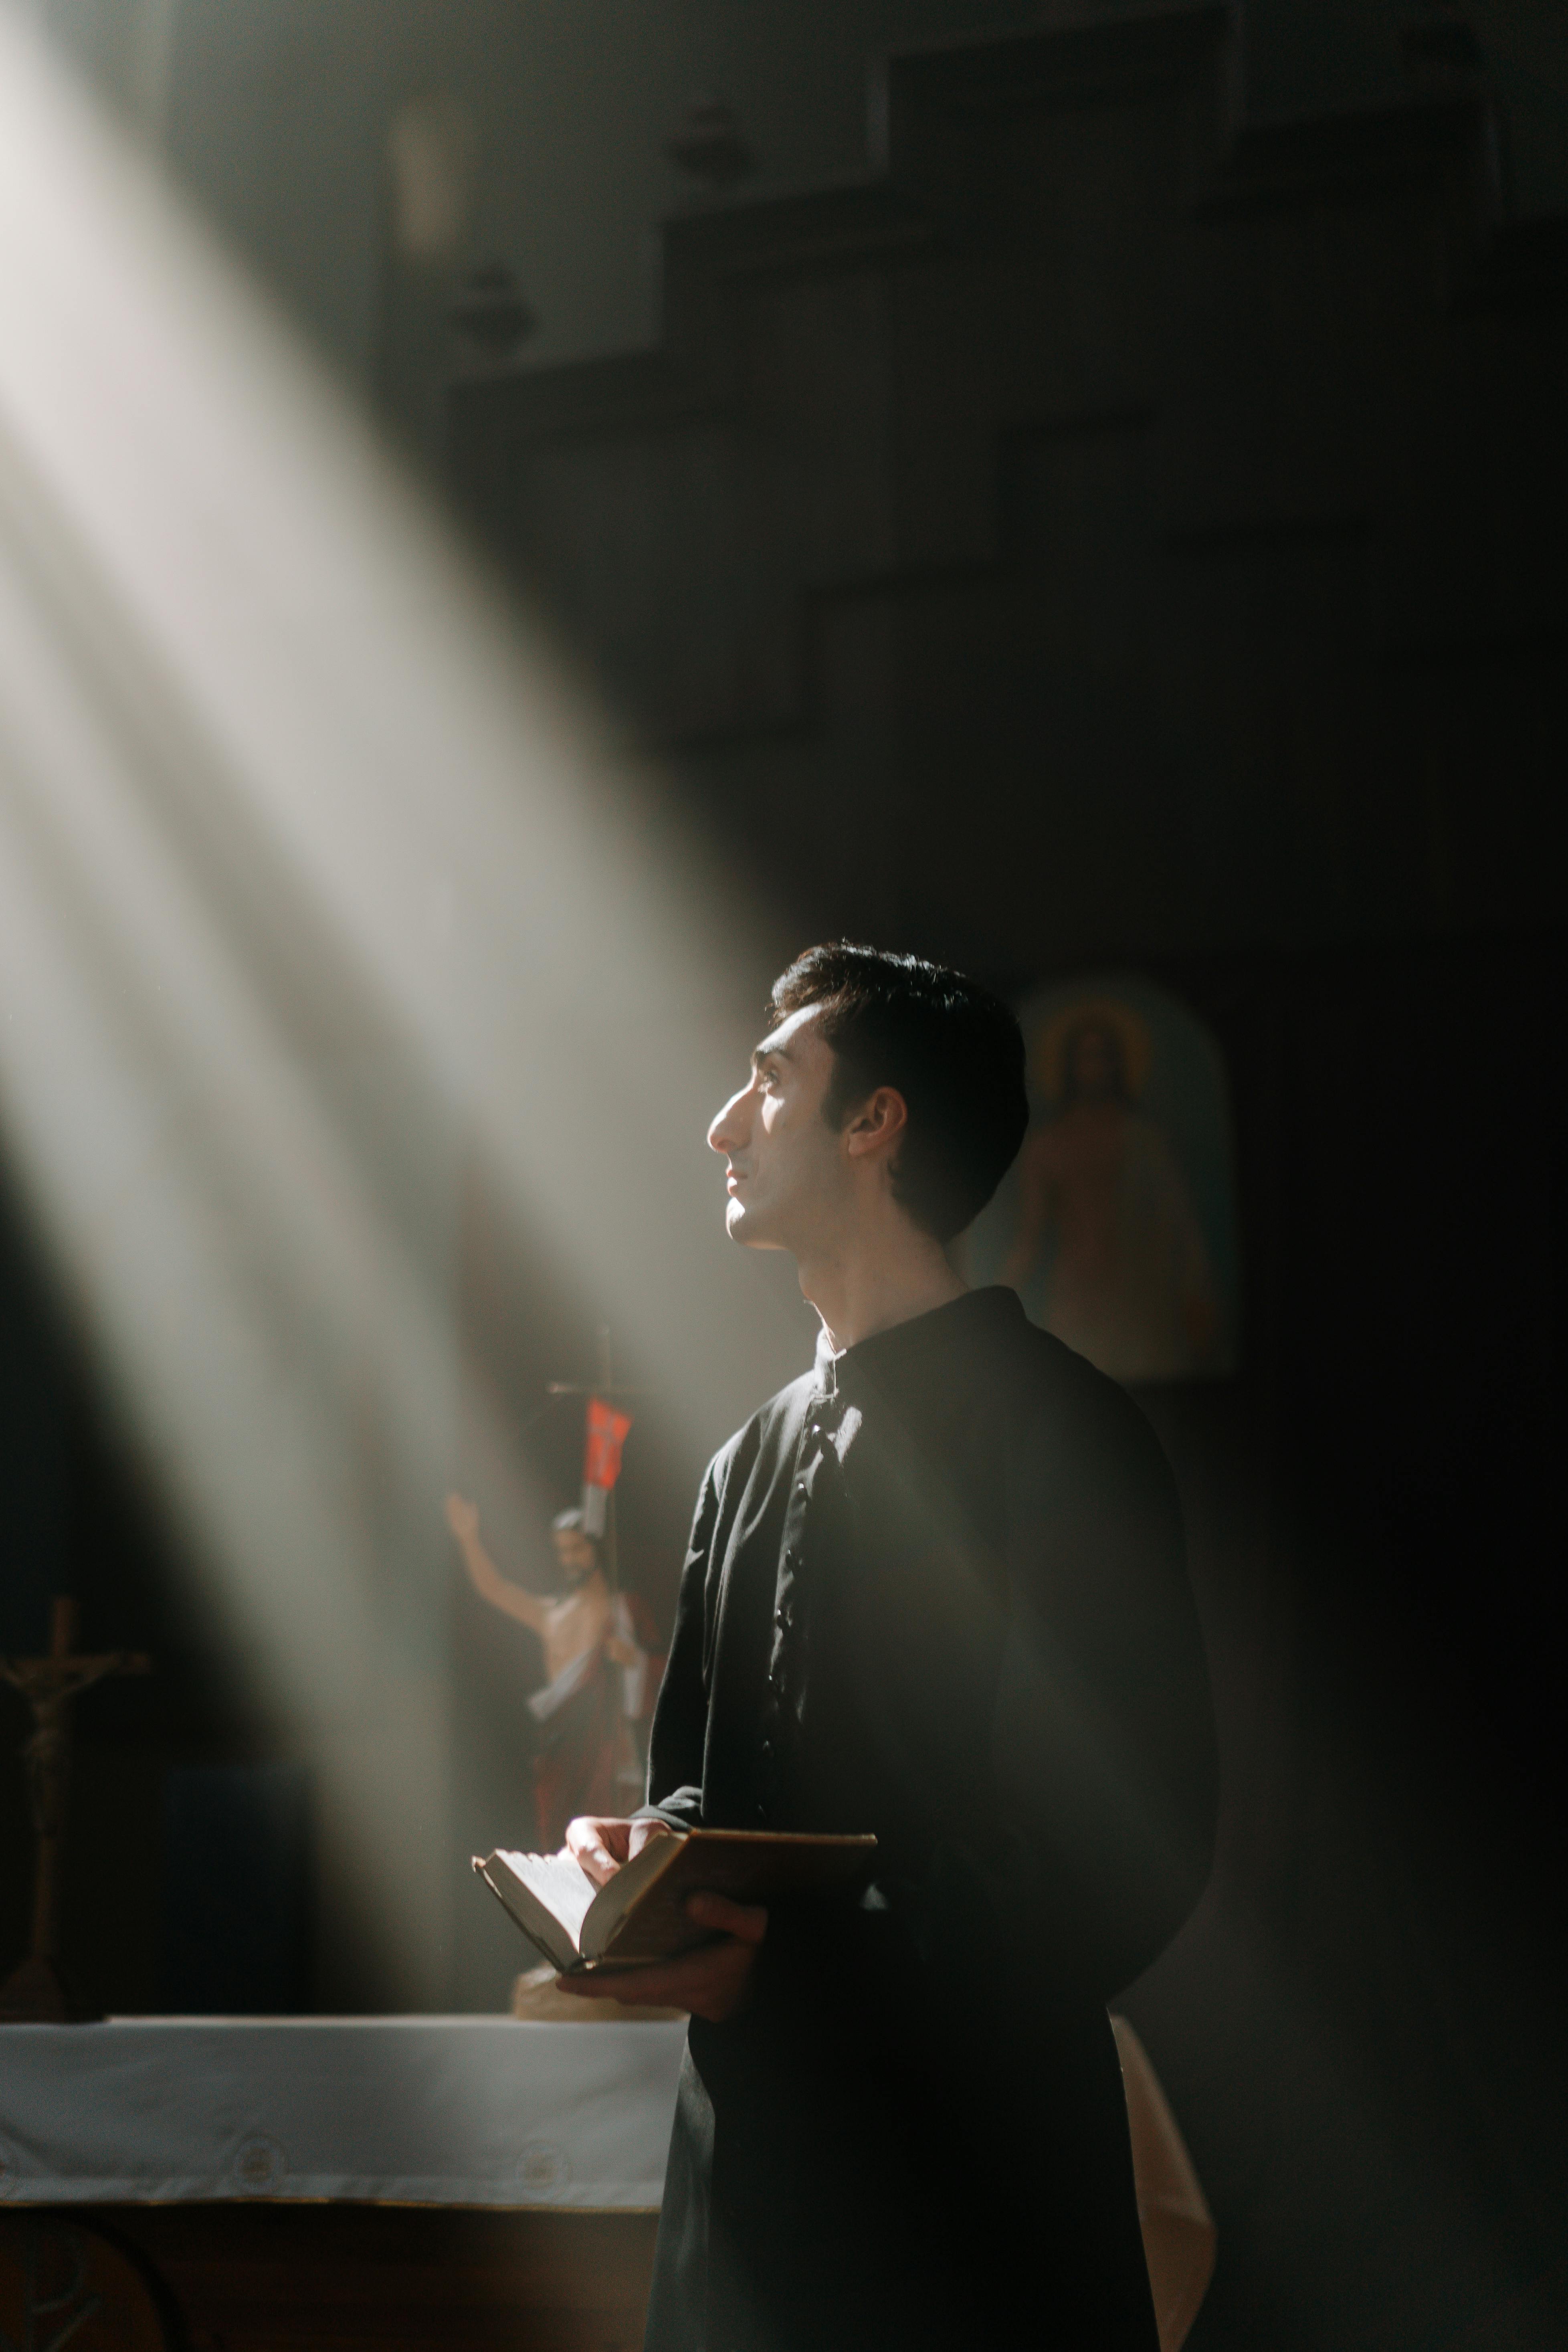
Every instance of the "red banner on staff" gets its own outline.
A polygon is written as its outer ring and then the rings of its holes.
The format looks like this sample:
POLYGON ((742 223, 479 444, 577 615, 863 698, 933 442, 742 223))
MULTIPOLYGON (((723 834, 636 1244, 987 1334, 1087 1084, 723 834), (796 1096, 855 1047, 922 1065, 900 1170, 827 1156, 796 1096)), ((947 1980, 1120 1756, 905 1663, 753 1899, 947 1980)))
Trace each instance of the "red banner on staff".
POLYGON ((620 1475, 623 1443, 632 1425, 631 1417, 617 1412, 596 1397, 590 1398, 587 1408, 584 1486, 606 1490, 614 1487, 620 1475))

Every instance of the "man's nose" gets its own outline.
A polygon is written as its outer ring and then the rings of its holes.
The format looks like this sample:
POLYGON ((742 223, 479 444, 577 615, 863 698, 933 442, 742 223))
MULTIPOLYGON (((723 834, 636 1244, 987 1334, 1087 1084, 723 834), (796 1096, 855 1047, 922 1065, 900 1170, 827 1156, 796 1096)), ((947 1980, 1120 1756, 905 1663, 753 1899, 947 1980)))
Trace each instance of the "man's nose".
POLYGON ((738 1091, 724 1106, 710 1124, 707 1136, 708 1145, 717 1152, 729 1154, 743 1140, 745 1122, 742 1113, 749 1094, 748 1088, 738 1091))

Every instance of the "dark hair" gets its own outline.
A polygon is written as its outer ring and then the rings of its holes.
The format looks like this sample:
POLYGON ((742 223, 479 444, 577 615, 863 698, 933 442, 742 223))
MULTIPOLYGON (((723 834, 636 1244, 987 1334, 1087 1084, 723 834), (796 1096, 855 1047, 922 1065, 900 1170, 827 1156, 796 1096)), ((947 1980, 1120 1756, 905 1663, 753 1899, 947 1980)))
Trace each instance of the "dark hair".
POLYGON ((1016 1018, 1000 1000, 963 975, 921 959, 846 941, 817 945, 800 954, 772 987, 770 1011, 774 1023, 808 1006, 821 1007, 820 1033, 837 1058, 823 1108, 829 1124, 840 1129, 851 1109, 881 1085, 896 1088, 905 1100, 910 1122, 892 1170, 893 1195, 913 1222, 944 1244, 968 1225, 986 1203, 1020 1148, 1027 1121, 1024 1042, 1016 1018))

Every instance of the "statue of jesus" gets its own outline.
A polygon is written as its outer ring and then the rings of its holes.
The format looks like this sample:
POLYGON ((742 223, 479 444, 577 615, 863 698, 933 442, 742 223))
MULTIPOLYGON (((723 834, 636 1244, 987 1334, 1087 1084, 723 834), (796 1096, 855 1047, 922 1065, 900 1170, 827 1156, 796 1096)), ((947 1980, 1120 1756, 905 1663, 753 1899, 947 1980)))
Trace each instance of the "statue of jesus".
POLYGON ((447 1497, 446 1515, 473 1588, 487 1602, 525 1625, 541 1639, 546 1681, 526 1702, 542 1735, 534 1762, 538 1837, 544 1851, 561 1847, 568 1821, 605 1805, 610 1798, 639 1804, 646 1766, 646 1734, 665 1664, 646 1612, 637 1599, 610 1588, 596 1539, 586 1530, 580 1509, 563 1510, 552 1522, 552 1536, 564 1590, 552 1596, 530 1591, 500 1574, 480 1538, 479 1511, 472 1502, 454 1493, 447 1497))

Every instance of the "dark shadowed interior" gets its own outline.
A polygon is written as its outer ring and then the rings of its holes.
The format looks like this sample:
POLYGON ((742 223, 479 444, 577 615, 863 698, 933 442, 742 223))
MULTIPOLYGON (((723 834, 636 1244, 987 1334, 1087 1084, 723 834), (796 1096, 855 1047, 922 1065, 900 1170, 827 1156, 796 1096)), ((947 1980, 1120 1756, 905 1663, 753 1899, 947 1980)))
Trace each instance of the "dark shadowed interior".
MULTIPOLYGON (((1194 2352, 1537 2352, 1568 2329, 1558 1950, 1568 1155, 1560 1052, 1567 720, 1568 30, 1552 12, 1411 0, 1100 8, 914 6, 528 5, 143 0, 136 26, 58 0, 40 12, 436 494, 489 575, 610 716, 616 761, 647 778, 649 863, 678 820, 761 909, 725 1020, 754 1021, 764 980, 810 940, 860 938, 955 963, 1018 1003, 1053 988, 1152 985, 1187 1009, 1220 1056, 1233 1134, 1237 1300, 1233 1360, 1204 1376, 1136 1385, 1179 1479, 1218 1711, 1223 1773, 1219 1862, 1197 1914, 1121 2003, 1156 2063, 1219 2228, 1219 2258, 1194 2352), (413 107, 454 174, 457 227, 411 248, 389 129, 413 107), (721 142, 683 166, 667 152, 699 99, 730 110, 721 142)), ((469 1853, 530 1838, 539 1642, 475 1597, 431 1516, 428 1658, 451 1733, 441 1817, 453 1864, 407 1965, 391 1960, 322 1864, 311 1770, 212 1610, 24 1188, 7 1175, 0 1226, 0 1650, 45 1647, 51 1594, 75 1596, 87 1648, 150 1652, 156 1665, 80 1703, 61 1965, 84 2014, 504 2011, 521 1958, 510 1925, 466 1884, 469 1853)), ((581 1408, 548 1384, 592 1385, 622 1307, 514 1217, 460 1131, 439 1175, 447 1308, 531 1495, 577 1500, 581 1408)), ((617 1498, 620 1574, 667 1634, 693 1492, 711 1444, 661 1403, 641 1404, 617 1498)), ((31 1877, 20 1706, 0 1690, 0 1968, 24 1948, 31 1877)), ((549 1520, 498 1500, 519 1582, 551 1584, 549 1520)), ((461 1399, 448 1433, 452 1484, 484 1473, 461 1399)))

